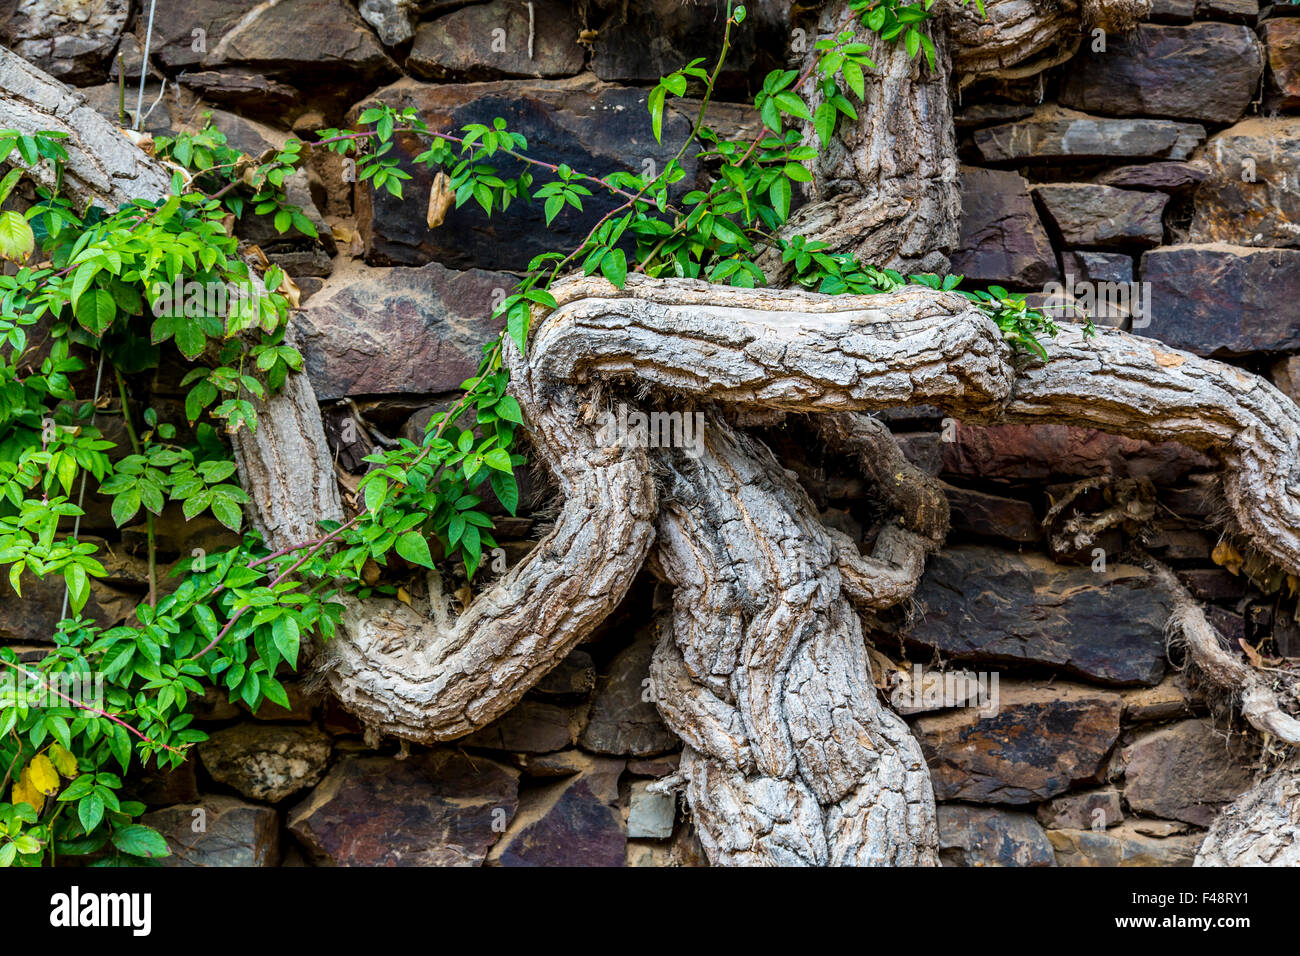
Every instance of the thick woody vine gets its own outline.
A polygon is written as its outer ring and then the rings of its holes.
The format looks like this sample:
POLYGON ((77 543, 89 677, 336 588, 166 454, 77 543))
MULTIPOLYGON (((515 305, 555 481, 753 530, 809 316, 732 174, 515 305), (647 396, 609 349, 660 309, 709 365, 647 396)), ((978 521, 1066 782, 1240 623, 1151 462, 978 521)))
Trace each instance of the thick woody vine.
MULTIPOLYGON (((646 560, 676 590, 652 669, 662 716, 686 744, 680 777, 712 861, 728 863, 935 863, 934 799, 916 741, 873 692, 857 613, 905 600, 947 528, 942 494, 902 461, 887 432, 853 412, 926 401, 966 420, 1065 420, 1147 437, 1172 438, 1219 453, 1228 467, 1229 499, 1245 539, 1286 569, 1300 569, 1300 545, 1285 467, 1300 411, 1254 377, 1133 338, 1059 329, 1006 290, 959 291, 960 277, 868 265, 934 263, 953 189, 942 123, 910 169, 855 173, 861 191, 820 196, 821 183, 879 131, 867 111, 880 98, 942 98, 952 57, 927 5, 859 0, 838 8, 805 65, 769 74, 754 103, 764 127, 752 140, 726 141, 706 125, 707 105, 745 9, 730 7, 713 65, 697 61, 662 79, 648 97, 656 138, 669 97, 700 96, 699 116, 674 159, 656 177, 579 171, 529 155, 527 141, 503 123, 431 131, 414 111, 370 106, 351 129, 332 129, 254 160, 229 148, 217 129, 156 141, 128 203, 89 205, 63 130, 0 131, 8 193, 29 175, 37 191, 25 212, 0 213, 0 252, 20 268, 0 281, 4 365, 0 369, 0 558, 17 593, 28 576, 63 578, 70 606, 49 656, 30 664, 0 649, 0 667, 58 702, 6 701, 1 713, 0 864, 39 865, 68 853, 119 863, 166 853, 161 837, 134 821, 144 807, 118 798, 122 774, 135 765, 175 766, 201 738, 186 705, 213 685, 256 710, 264 699, 286 703, 277 675, 296 667, 305 638, 321 638, 320 669, 339 698, 377 731, 426 742, 456 738, 498 717, 614 608, 646 560), (328 468, 319 414, 287 321, 297 299, 293 282, 230 236, 231 217, 269 215, 278 230, 314 231, 280 188, 308 147, 355 157, 361 183, 402 196, 397 136, 424 141, 415 162, 437 170, 427 216, 434 229, 451 206, 477 202, 486 216, 521 201, 542 202, 548 223, 600 191, 616 201, 576 249, 539 256, 498 310, 506 325, 454 407, 430 421, 425 439, 372 455, 355 514, 347 515, 328 468), (806 494, 729 413, 733 407, 814 414, 830 447, 859 459, 898 518, 869 556, 819 522, 806 494), (476 583, 484 550, 495 546, 485 495, 513 513, 518 504, 516 432, 524 427, 564 500, 553 528, 532 554, 455 615, 445 592, 454 576, 476 583), (76 532, 84 484, 122 525, 145 513, 151 589, 129 625, 103 629, 79 616, 102 565, 76 532), (683 396, 707 409, 707 449, 699 459, 600 442, 593 422, 610 390, 624 387, 641 402, 683 396), (195 560, 171 594, 157 587, 151 520, 169 500, 246 533, 239 548, 195 560), (163 347, 192 362, 183 423, 132 406, 130 379, 157 361, 163 347), (934 184, 939 200, 876 230, 843 228, 910 176, 934 184), (366 563, 427 571, 427 593, 414 603, 364 583, 366 563), (233 307, 178 309, 164 295, 190 281, 236 291, 233 307), (121 414, 133 448, 115 463, 95 423, 101 414, 121 414), (90 705, 62 690, 73 673, 106 675, 104 700, 90 705), (690 148, 712 172, 707 188, 676 189, 690 148), (773 276, 810 291, 761 290, 773 276), (77 394, 71 381, 93 373, 94 393, 77 394), (813 200, 791 217, 797 190, 813 200)), ((1080 25, 1054 4, 1021 52, 1080 25)), ((1255 687, 1253 713, 1276 730, 1280 713, 1267 688, 1255 687)), ((944 11, 958 33, 969 12, 944 11)), ((1099 3, 1085 17, 1126 14, 1099 3)))

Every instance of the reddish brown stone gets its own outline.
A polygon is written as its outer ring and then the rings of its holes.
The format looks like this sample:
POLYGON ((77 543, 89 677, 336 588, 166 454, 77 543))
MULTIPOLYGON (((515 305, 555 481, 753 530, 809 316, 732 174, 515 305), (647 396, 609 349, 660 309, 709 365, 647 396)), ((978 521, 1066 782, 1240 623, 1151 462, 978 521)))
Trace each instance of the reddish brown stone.
POLYGON ((1000 684, 1000 708, 994 716, 985 717, 975 708, 916 718, 913 724, 930 768, 936 799, 1008 804, 1036 803, 1085 783, 1099 780, 1107 756, 1118 736, 1122 703, 1120 695, 1064 682, 1040 685, 1002 680, 1000 684))
POLYGON ((1134 811, 1208 827, 1224 806, 1234 800, 1254 782, 1252 751, 1238 733, 1235 737, 1203 720, 1188 720, 1159 729, 1143 736, 1125 748, 1121 756, 1125 775, 1124 797, 1134 811))
POLYGON ((618 781, 625 761, 598 757, 586 757, 583 771, 549 786, 526 790, 520 794, 519 809, 508 829, 490 855, 488 864, 506 866, 622 866, 626 863, 627 831, 619 801, 618 781))
POLYGON ((1214 469, 1214 461, 1194 450, 1173 442, 1153 443, 1068 425, 1005 425, 983 426, 960 424, 955 430, 952 441, 942 444, 944 472, 974 479, 1042 480, 1052 477, 1085 477, 1097 475, 1149 478, 1157 484, 1172 483, 1194 469, 1214 469))
POLYGON ((451 751, 440 750, 414 754, 403 760, 379 757, 347 757, 339 761, 317 788, 289 814, 288 827, 318 864, 348 866, 479 865, 517 808, 517 772, 482 756, 471 757, 451 751))
POLYGON ((1266 46, 1269 71, 1269 86, 1271 93, 1275 96, 1281 109, 1292 110, 1300 108, 1300 18, 1279 17, 1265 21, 1261 30, 1266 46))

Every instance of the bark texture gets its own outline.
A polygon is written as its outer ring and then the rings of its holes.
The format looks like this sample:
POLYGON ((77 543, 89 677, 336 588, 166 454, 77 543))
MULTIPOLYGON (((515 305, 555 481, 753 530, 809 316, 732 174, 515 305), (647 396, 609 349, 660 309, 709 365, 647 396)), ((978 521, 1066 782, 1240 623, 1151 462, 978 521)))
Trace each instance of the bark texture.
POLYGON ((1195 866, 1300 866, 1300 768, 1294 762, 1279 770, 1248 791, 1221 813, 1209 830, 1195 860, 1195 866))
MULTIPOLYGON (((931 71, 923 58, 912 59, 900 43, 887 43, 860 25, 855 31, 855 41, 871 44, 870 58, 880 69, 866 73, 866 99, 858 105, 859 121, 843 120, 827 151, 815 161, 809 202, 794 213, 782 231, 785 236, 802 235, 829 243, 832 252, 853 254, 858 260, 907 272, 945 272, 948 252, 957 242, 961 208, 951 99, 948 88, 951 62, 944 32, 925 25, 936 47, 936 67, 931 71)), ((819 34, 835 34, 848 22, 847 3, 829 5, 818 22, 819 34)), ((801 89, 813 110, 821 101, 815 75, 801 89)), ((763 265, 772 274, 780 271, 775 259, 763 265)), ((809 142, 814 135, 810 126, 804 133, 809 142)))
MULTIPOLYGON (((68 133, 65 143, 69 156, 63 183, 64 191, 84 205, 93 201, 112 210, 134 198, 157 199, 168 194, 171 174, 165 167, 142 152, 124 133, 86 104, 84 96, 35 67, 5 47, 0 47, 0 127, 30 132, 45 130, 68 133)), ((29 172, 43 185, 53 186, 53 173, 43 162, 29 172)))

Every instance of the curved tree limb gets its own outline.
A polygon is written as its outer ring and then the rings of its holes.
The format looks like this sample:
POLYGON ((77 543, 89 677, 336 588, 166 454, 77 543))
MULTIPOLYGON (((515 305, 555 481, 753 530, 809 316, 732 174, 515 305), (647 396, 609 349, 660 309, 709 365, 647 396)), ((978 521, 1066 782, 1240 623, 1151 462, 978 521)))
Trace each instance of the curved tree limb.
MULTIPOLYGON (((28 131, 51 130, 69 134, 64 141, 69 157, 64 173, 63 190, 84 205, 93 201, 113 210, 135 198, 158 199, 168 195, 171 174, 165 166, 143 153, 124 133, 86 104, 84 96, 32 65, 5 47, 0 46, 0 121, 0 128, 28 131)), ((42 163, 29 171, 40 184, 53 188, 53 171, 42 163)))

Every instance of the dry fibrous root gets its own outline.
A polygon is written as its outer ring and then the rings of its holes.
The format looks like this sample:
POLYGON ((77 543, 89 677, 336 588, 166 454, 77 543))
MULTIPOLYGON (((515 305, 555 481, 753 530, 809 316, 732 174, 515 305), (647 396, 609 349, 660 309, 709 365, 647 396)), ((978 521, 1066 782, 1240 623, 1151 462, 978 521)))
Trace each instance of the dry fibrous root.
MULTIPOLYGON (((458 619, 437 604, 427 614, 394 602, 353 603, 327 653, 333 692, 378 731, 417 741, 445 740, 481 727, 511 705, 614 607, 645 560, 674 587, 671 614, 651 667, 663 719, 685 742, 681 779, 711 860, 721 863, 934 863, 934 804, 919 748, 901 720, 880 704, 872 683, 857 610, 887 607, 907 598, 947 527, 939 490, 907 468, 883 425, 857 413, 925 402, 965 421, 1065 422, 1158 441, 1177 440, 1217 455, 1227 468, 1226 495, 1244 535, 1286 568, 1300 567, 1297 463, 1300 411, 1270 384, 1236 369, 1115 331, 1089 339, 1070 326, 1048 343, 1049 363, 1015 362, 995 324, 963 296, 914 287, 884 295, 827 297, 799 291, 748 290, 631 276, 622 291, 600 279, 567 279, 554 287, 558 308, 536 314, 528 356, 507 349, 513 383, 539 456, 556 477, 564 504, 555 528, 523 564, 488 586, 458 619), (896 520, 886 524, 869 556, 820 521, 806 493, 760 441, 726 422, 727 407, 809 414, 833 450, 856 456, 896 520), (679 397, 673 412, 704 414, 702 441, 687 448, 644 448, 597 438, 590 399, 598 392, 679 397)), ((261 508, 289 507, 273 485, 261 508)))
POLYGON ((1041 523, 1047 534, 1049 551, 1057 559, 1078 557, 1089 550, 1103 533, 1114 528, 1123 528, 1132 534, 1154 518, 1156 501, 1155 488, 1149 480, 1142 478, 1117 479, 1109 475, 1091 477, 1074 483, 1050 506, 1041 523), (1080 507, 1081 499, 1090 501, 1094 496, 1099 497, 1103 507, 1099 510, 1080 507))

